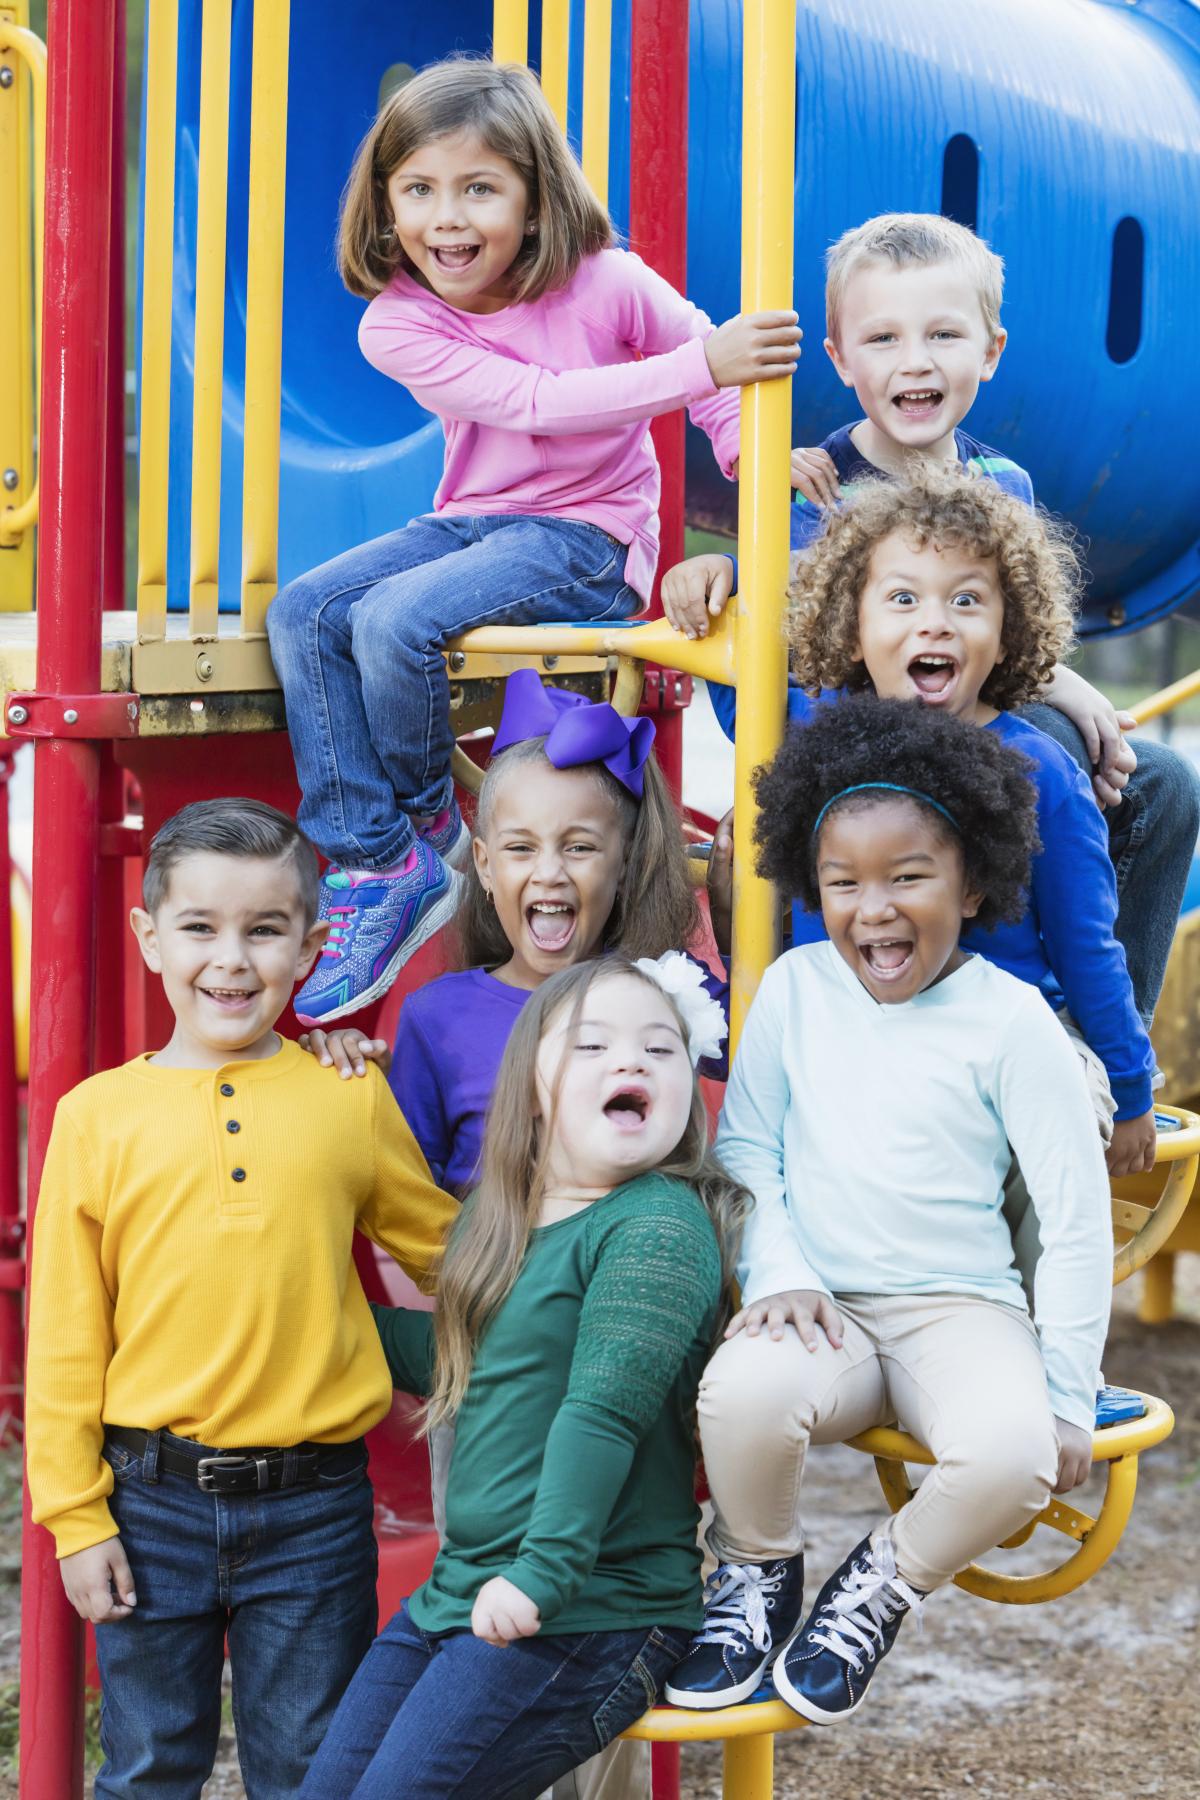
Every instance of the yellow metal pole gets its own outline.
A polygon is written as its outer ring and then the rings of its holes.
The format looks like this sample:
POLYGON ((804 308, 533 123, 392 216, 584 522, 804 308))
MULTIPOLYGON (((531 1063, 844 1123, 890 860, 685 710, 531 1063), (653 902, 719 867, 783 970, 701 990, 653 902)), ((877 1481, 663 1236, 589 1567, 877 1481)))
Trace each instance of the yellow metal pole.
MULTIPOLYGON (((731 1000, 731 1050, 762 973, 777 952, 777 907, 772 887, 754 873, 752 771, 771 757, 782 739, 786 694, 786 654, 783 622, 788 574, 788 476, 791 381, 782 379, 746 387, 742 394, 739 514, 740 591, 737 602, 737 664, 738 720, 735 749, 734 955, 731 1000)), ((745 0, 743 53, 742 306, 747 312, 792 308, 795 0, 745 0)))
POLYGON ((174 186, 178 0, 150 0, 147 24, 146 69, 147 94, 146 141, 154 150, 145 159, 140 394, 137 608, 139 642, 152 642, 165 638, 174 213, 174 186))
POLYGON ((528 0, 494 0, 492 59, 498 63, 528 63, 528 0))
POLYGON ((26 0, 15 0, 15 4, 0 5, 0 65, 11 74, 11 85, 0 90, 0 242, 7 246, 0 270, 0 339, 9 349, 0 361, 0 458, 4 481, 0 502, 0 610, 29 610, 33 596, 33 541, 29 531, 38 517, 38 491, 33 450, 40 355, 45 172, 46 51, 43 43, 29 28, 26 0), (22 62, 29 75, 32 104, 32 133, 25 84, 17 75, 22 62), (34 178, 30 181, 30 136, 34 178))
POLYGON ((213 638, 217 635, 223 376, 223 351, 229 103, 232 0, 204 0, 201 63, 192 457, 190 612, 189 635, 193 638, 213 638))
POLYGON ((584 32, 582 163, 584 174, 601 204, 608 205, 612 14, 611 0, 586 0, 584 32))
POLYGON ((277 588, 284 216, 290 0, 257 0, 254 8, 248 227, 241 636, 263 636, 266 610, 277 588))
POLYGON ((570 0, 543 0, 541 48, 541 86, 564 134, 567 127, 569 66, 570 0))
POLYGON ((724 1751, 723 1800, 772 1800, 774 1739, 770 1734, 727 1740, 724 1751))
POLYGON ((1138 724, 1143 724, 1170 711, 1177 706, 1200 693, 1200 671, 1195 671, 1133 706, 1129 709, 1138 724))

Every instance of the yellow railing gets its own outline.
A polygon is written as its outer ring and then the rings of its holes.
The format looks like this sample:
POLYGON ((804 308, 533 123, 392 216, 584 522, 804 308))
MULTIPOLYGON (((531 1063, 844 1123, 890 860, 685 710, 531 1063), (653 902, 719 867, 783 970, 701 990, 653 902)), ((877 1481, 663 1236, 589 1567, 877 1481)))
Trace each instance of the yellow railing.
MULTIPOLYGON (((607 205, 610 146, 612 0, 585 0, 583 43, 583 105, 581 160, 585 175, 601 203, 607 205)), ((561 127, 566 131, 568 106, 571 0, 543 0, 540 82, 561 127)), ((496 62, 528 62, 529 35, 528 0, 494 0, 492 53, 496 62)))
POLYGON ((33 465, 37 370, 41 337, 45 178, 46 54, 44 43, 27 27, 28 11, 24 0, 12 4, 0 6, 0 164, 4 184, 0 199, 0 234, 6 266, 0 281, 0 321, 3 325, 5 367, 0 373, 0 404, 5 422, 5 448, 14 460, 5 458, 0 508, 0 610, 28 609, 32 596, 32 546, 22 540, 38 518, 38 485, 33 465), (32 102, 32 186, 31 190, 29 111, 18 72, 21 65, 28 72, 32 102), (32 211, 32 272, 29 223, 32 211))
POLYGON ((1171 711, 1186 701, 1200 694, 1200 671, 1195 671, 1145 699, 1129 709, 1138 724, 1144 724, 1171 711))

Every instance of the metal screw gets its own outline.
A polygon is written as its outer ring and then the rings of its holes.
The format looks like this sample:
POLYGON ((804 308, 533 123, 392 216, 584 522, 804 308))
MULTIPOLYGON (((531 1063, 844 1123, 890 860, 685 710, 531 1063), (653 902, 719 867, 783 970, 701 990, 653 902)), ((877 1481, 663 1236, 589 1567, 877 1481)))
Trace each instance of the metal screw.
POLYGON ((0 67, 0 89, 8 89, 12 87, 14 80, 14 72, 12 68, 8 66, 0 67))
POLYGON ((74 725, 78 723, 79 716, 77 710, 73 708, 66 708, 63 715, 64 723, 68 725, 74 725))
POLYGON ((1119 604, 1111 606, 1107 609, 1107 621, 1111 627, 1119 627, 1125 624, 1126 618, 1125 608, 1119 604))
POLYGON ((138 703, 135 701, 130 701, 127 705, 127 715, 131 722, 136 721, 138 717, 138 703))
POLYGON ((466 662, 466 653, 459 651, 455 651, 450 653, 449 662, 450 670, 455 673, 459 673, 465 668, 466 662))
POLYGON ((19 483, 19 475, 17 469, 11 466, 4 469, 2 478, 4 487, 9 491, 15 490, 19 483))
POLYGON ((10 723, 19 726, 24 725, 29 719, 28 709, 21 705, 15 704, 9 707, 8 716, 10 723))
POLYGON ((548 654, 543 657, 543 666, 548 671, 554 670, 558 665, 560 659, 557 654, 548 654))
POLYGON ((205 710, 205 703, 199 699, 193 699, 190 703, 190 711, 194 714, 203 714, 205 710))
POLYGON ((207 655, 202 654, 197 658, 195 667, 197 678, 204 682, 210 681, 214 673, 214 664, 207 655))

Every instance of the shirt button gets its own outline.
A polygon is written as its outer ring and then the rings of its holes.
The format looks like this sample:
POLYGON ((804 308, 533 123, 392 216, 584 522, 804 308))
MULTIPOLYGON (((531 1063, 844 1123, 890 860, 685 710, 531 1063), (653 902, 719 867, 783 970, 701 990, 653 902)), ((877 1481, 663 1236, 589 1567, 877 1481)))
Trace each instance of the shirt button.
POLYGON ((243 1168, 237 1167, 231 1171, 231 1178, 236 1182, 241 1182, 245 1180, 246 1176, 246 1172, 243 1168))
POLYGON ((228 1083, 222 1083, 218 1092, 224 1097, 233 1097, 235 1091, 233 1086, 228 1083))
POLYGON ((236 1134, 240 1129, 240 1123, 235 1120, 229 1120, 226 1124, 226 1131, 232 1134, 236 1134))

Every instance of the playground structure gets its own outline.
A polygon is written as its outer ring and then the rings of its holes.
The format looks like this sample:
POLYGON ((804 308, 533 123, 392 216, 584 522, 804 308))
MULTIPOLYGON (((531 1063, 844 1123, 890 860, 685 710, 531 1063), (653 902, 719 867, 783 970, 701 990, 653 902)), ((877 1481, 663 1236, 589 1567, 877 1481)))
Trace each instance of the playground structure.
MULTIPOLYGON (((36 740, 35 884, 56 901, 35 915, 29 1138, 32 1201, 57 1096, 88 1074, 153 1040, 164 1020, 158 996, 96 943, 116 944, 144 842, 188 798, 242 790, 294 807, 295 781, 262 623, 279 578, 387 525, 429 501, 438 459, 437 430, 386 389, 404 435, 365 440, 379 390, 322 415, 306 334, 338 347, 325 401, 332 410, 354 315, 340 294, 298 317, 290 310, 287 254, 325 266, 337 185, 393 56, 383 8, 365 37, 338 32, 337 57, 364 45, 344 155, 274 127, 317 80, 336 94, 344 73, 296 0, 209 0, 202 10, 151 0, 148 15, 139 372, 140 443, 137 613, 122 609, 123 262, 122 19, 119 0, 50 0, 45 216, 56 222, 44 258, 40 493, 32 497, 32 455, 18 459, 13 513, 0 516, 0 532, 19 545, 3 600, 19 608, 35 511, 39 522, 38 615, 12 610, 0 631, 0 674, 8 735, 36 740), (325 207, 292 149, 324 163, 325 207)), ((743 723, 735 750, 738 794, 781 735, 785 655, 778 622, 787 573, 786 455, 794 425, 786 382, 745 391, 739 517, 741 596, 707 641, 688 644, 661 621, 625 627, 478 631, 448 652, 460 726, 470 730, 492 718, 499 677, 530 659, 557 680, 600 682, 617 662, 617 704, 656 711, 665 768, 679 781, 681 713, 693 675, 738 681, 743 723)), ((737 294, 687 281, 684 196, 688 191, 688 7, 679 0, 544 5, 532 24, 522 0, 499 0, 494 13, 463 7, 460 41, 517 60, 539 45, 542 78, 565 125, 576 127, 589 180, 612 199, 634 249, 720 315, 738 309, 737 294)), ((815 129, 811 113, 796 136, 792 0, 747 0, 735 68, 741 66, 742 309, 792 304, 794 154, 815 129)), ((82 1635, 62 1596, 48 1538, 26 1525, 21 1792, 40 1800, 80 1793, 82 1635)), ((1094 13, 1112 58, 1171 75, 1152 142, 1172 146, 1200 104, 1195 9, 1155 0, 1138 16, 1072 0, 1038 14, 1094 13)), ((1093 1573, 1117 1541, 1132 1504, 1138 1454, 1170 1431, 1170 1410, 1153 1399, 1145 1419, 1102 1435, 1097 1453, 1112 1469, 1099 1521, 1058 1505, 1047 1521, 1081 1546, 1060 1570, 989 1598, 1050 1599, 1093 1573)), ((1186 1117, 1159 1145, 1171 1168, 1165 1188, 1116 1202, 1125 1275, 1168 1241, 1195 1181, 1200 1121, 1186 1117)), ((750 805, 737 813, 733 1035, 775 946, 772 895, 752 873, 750 805)), ((746 1794, 770 1793, 770 1732, 797 1721, 769 1707, 696 1723, 654 1715, 635 1730, 656 1737, 735 1735, 731 1773, 746 1794)), ((1195 549, 1170 523, 1141 561, 1113 561, 1115 592, 1138 597, 1119 623, 1142 622, 1188 596, 1195 549)), ((828 33, 857 45, 887 44, 892 29, 872 7, 829 9, 800 0, 800 45, 838 70, 828 33)), ((681 415, 654 426, 664 480, 663 567, 682 554, 684 433, 681 415)), ((397 1430, 374 1446, 379 1487, 391 1512, 421 1521, 419 1483, 397 1430)), ((935 205, 945 198, 945 158, 933 186, 822 200, 839 225, 887 204, 935 205)), ((857 1446, 876 1457, 890 1503, 901 1503, 904 1465, 928 1454, 895 1432, 875 1432, 857 1446)), ((396 1540, 391 1578, 407 1583, 432 1549, 427 1528, 396 1540)), ((0 5, 0 68, 17 54, 40 66, 21 19, 0 5)), ((426 20, 401 47, 418 64, 445 51, 426 20)), ((0 1249, 0 1285, 19 1295, 23 1271, 17 1238, 0 1249)), ((711 124, 707 59, 693 87, 713 145, 730 126, 711 124)), ((727 10, 702 0, 696 36, 700 57, 727 10)), ((1163 153, 1172 180, 1196 173, 1197 155, 1163 153)), ((1092 455, 1096 419, 1080 421, 1081 454, 1092 455)), ((967 36, 962 10, 930 5, 967 36)), ((825 427, 806 410, 808 442, 825 427)), ((814 279, 806 248, 800 292, 814 279)), ((738 87, 715 82, 726 107, 738 87)), ((1122 443, 1123 468, 1143 463, 1122 443)))

